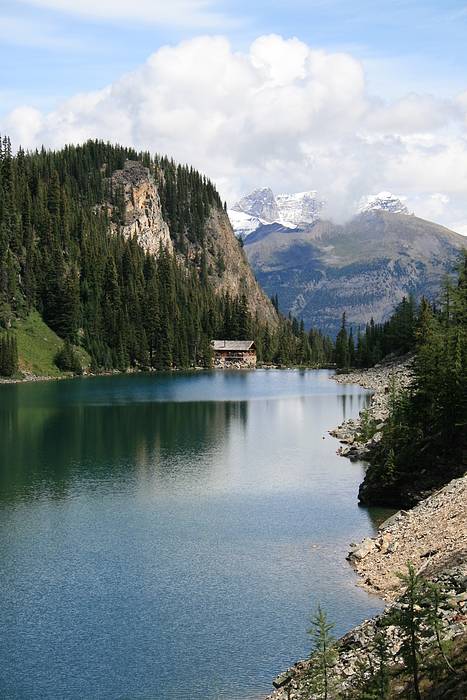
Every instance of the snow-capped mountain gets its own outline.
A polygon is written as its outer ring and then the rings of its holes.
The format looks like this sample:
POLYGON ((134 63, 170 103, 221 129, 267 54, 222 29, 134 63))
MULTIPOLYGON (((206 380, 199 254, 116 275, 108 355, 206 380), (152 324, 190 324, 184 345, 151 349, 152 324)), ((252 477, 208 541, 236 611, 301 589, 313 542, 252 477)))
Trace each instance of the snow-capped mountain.
POLYGON ((260 220, 264 223, 272 223, 278 219, 279 213, 275 197, 271 189, 266 187, 254 189, 251 193, 237 201, 237 202, 232 208, 233 211, 242 212, 260 220))
POLYGON ((256 230, 260 225, 270 223, 258 217, 239 211, 233 209, 229 209, 228 214, 231 224, 237 238, 241 237, 244 239, 256 230))
POLYGON ((261 225, 276 223, 293 230, 300 224, 309 224, 318 219, 326 202, 317 200, 317 191, 308 191, 300 193, 274 195, 271 189, 266 187, 255 189, 248 195, 239 200, 228 212, 229 217, 237 237, 245 238, 252 233, 261 225))
MULTIPOLYGON (((326 200, 317 197, 317 191, 313 190, 299 193, 274 195, 270 188, 264 187, 254 189, 251 193, 239 200, 228 212, 231 223, 237 237, 245 238, 255 231, 261 225, 266 225, 276 223, 293 230, 305 224, 311 224, 321 218, 326 206, 326 200)), ((361 199, 355 211, 356 215, 376 211, 384 211, 392 213, 410 215, 411 213, 399 198, 387 191, 383 191, 376 195, 367 195, 361 199)))
POLYGON ((395 213, 410 215, 411 213, 399 198, 386 191, 383 191, 376 195, 367 195, 361 199, 357 209, 357 214, 360 214, 380 210, 395 213))
POLYGON ((280 221, 284 226, 288 223, 296 225, 307 223, 312 223, 319 218, 319 216, 325 206, 325 200, 317 201, 317 191, 313 190, 292 194, 282 194, 276 196, 276 200, 279 211, 279 217, 280 221))

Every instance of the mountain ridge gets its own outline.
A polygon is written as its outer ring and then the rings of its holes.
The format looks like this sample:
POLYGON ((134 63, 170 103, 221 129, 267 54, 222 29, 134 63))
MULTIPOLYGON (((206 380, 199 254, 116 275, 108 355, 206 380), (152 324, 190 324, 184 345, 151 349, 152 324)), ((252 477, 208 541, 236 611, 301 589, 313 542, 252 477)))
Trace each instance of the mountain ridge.
MULTIPOLYGON (((261 225, 278 224, 288 229, 292 229, 311 224, 323 218, 326 210, 327 203, 325 199, 319 199, 317 190, 311 190, 293 194, 283 194, 275 195, 269 187, 262 187, 255 189, 247 195, 236 202, 228 213, 237 237, 245 238, 253 233, 261 225)), ((411 215, 408 209, 399 198, 386 191, 382 191, 376 195, 368 195, 363 197, 355 208, 355 215, 377 211, 383 211, 411 215)))
POLYGON ((427 298, 433 298, 439 289, 443 276, 452 266, 466 241, 462 236, 440 225, 419 218, 406 211, 395 213, 382 208, 362 212, 344 224, 335 224, 324 219, 317 219, 313 223, 297 226, 292 230, 278 223, 261 224, 244 239, 244 246, 258 280, 269 296, 278 294, 281 311, 304 319, 305 323, 321 329, 335 337, 340 327, 344 310, 349 325, 364 326, 373 318, 376 323, 385 322, 398 302, 412 292, 419 299, 424 293, 427 298))
POLYGON ((72 346, 85 348, 93 371, 135 368, 188 367, 199 362, 209 367, 211 354, 210 341, 214 337, 256 338, 268 324, 272 332, 279 323, 276 311, 256 280, 240 241, 236 239, 220 197, 211 181, 191 167, 177 165, 171 160, 96 140, 54 151, 12 154, 10 141, 5 136, 0 147, 0 328, 9 330, 37 310, 43 322, 65 343, 63 356, 54 360, 78 373, 81 369, 72 346))

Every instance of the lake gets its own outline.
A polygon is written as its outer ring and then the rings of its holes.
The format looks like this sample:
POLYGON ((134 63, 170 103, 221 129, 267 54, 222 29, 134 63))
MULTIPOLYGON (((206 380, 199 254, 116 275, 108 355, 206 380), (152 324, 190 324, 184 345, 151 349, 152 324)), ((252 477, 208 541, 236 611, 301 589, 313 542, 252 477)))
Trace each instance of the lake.
POLYGON ((273 690, 271 682, 278 673, 310 652, 305 628, 319 601, 336 623, 337 636, 384 609, 382 602, 354 586, 358 579, 345 560, 350 543, 375 534, 378 512, 358 507, 357 492, 364 473, 363 465, 336 456, 339 443, 326 432, 358 412, 369 402, 369 393, 360 387, 334 382, 327 371, 255 371, 154 373, 0 386, 0 697, 19 699, 70 699, 258 700, 273 690))

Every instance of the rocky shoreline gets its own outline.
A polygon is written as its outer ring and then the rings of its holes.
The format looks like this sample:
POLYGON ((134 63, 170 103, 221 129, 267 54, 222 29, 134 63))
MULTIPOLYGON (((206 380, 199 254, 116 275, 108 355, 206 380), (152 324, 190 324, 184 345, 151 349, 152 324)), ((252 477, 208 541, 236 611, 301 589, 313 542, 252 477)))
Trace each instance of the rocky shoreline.
POLYGON ((381 430, 389 415, 389 407, 392 396, 393 388, 396 393, 409 387, 413 380, 413 374, 412 367, 414 359, 410 354, 401 358, 391 359, 368 370, 356 371, 346 374, 333 375, 333 379, 342 383, 354 383, 375 392, 371 398, 371 403, 367 410, 361 410, 359 419, 348 419, 335 429, 329 431, 330 435, 337 438, 342 443, 336 452, 341 456, 349 457, 352 461, 369 459, 376 446, 381 438, 381 430), (373 424, 376 431, 370 439, 364 440, 362 420, 366 420, 369 425, 373 424))
POLYGON ((35 382, 42 381, 57 380, 67 378, 69 377, 67 375, 59 376, 41 376, 28 372, 24 372, 23 375, 24 375, 22 379, 14 378, 0 378, 0 384, 12 384, 28 382, 35 382))
MULTIPOLYGON (((375 639, 378 633, 384 635, 390 665, 404 664, 399 654, 403 640, 398 628, 388 623, 388 618, 401 604, 395 600, 382 614, 370 620, 366 620, 337 641, 337 657, 332 673, 335 683, 334 690, 330 697, 341 698, 351 696, 352 690, 356 691, 361 681, 360 663, 365 659, 377 666, 377 658, 374 646, 375 639)), ((467 635, 467 563, 466 562, 445 570, 430 580, 440 585, 449 592, 449 598, 440 605, 439 613, 444 641, 451 641, 467 635)), ((297 662, 273 681, 277 689, 268 696, 266 700, 309 700, 315 697, 312 693, 310 678, 311 663, 309 659, 297 662)), ((422 651, 426 650, 435 642, 435 637, 428 633, 423 642, 422 651)), ((438 698, 446 697, 439 693, 438 698)), ((464 695, 452 697, 466 697, 464 695)))
MULTIPOLYGON (((348 559, 360 578, 357 584, 386 601, 387 605, 383 614, 363 623, 337 641, 337 660, 333 669, 336 685, 333 697, 346 697, 360 683, 359 666, 362 656, 368 655, 371 664, 371 649, 378 632, 384 632, 392 665, 402 663, 398 654, 402 641, 398 628, 386 624, 385 619, 400 605, 399 598, 404 589, 403 582, 396 576, 397 572, 406 573, 408 562, 424 580, 442 585, 451 598, 441 607, 439 615, 445 639, 467 638, 467 474, 460 478, 455 479, 408 511, 400 511, 382 524, 376 537, 366 539, 351 550, 348 559)), ((358 419, 351 419, 329 432, 342 443, 337 452, 352 459, 368 459, 381 437, 381 429, 389 414, 389 405, 393 386, 397 390, 408 387, 413 379, 412 367, 413 357, 408 356, 386 362, 367 371, 336 375, 334 379, 341 382, 358 384, 375 392, 367 411, 362 411, 358 419), (369 440, 363 440, 364 424, 373 421, 376 432, 369 440)), ((304 700, 311 697, 310 676, 311 661, 307 659, 299 662, 276 678, 273 683, 276 689, 266 700, 304 700)), ((463 684, 458 695, 445 695, 441 690, 437 697, 465 697, 466 688, 463 684)), ((433 639, 427 634, 425 645, 429 646, 433 639)))

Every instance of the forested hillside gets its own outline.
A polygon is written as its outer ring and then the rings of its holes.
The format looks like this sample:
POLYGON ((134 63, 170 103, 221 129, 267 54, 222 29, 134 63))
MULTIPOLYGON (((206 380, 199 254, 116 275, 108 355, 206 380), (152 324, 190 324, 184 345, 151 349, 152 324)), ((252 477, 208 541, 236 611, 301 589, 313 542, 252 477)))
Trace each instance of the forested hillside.
MULTIPOLYGON (((463 475, 467 467, 467 402, 465 389, 467 385, 467 252, 464 248, 456 266, 457 279, 445 278, 439 295, 429 302, 423 297, 417 313, 406 313, 405 333, 399 336, 398 344, 401 352, 411 350, 414 354, 414 380, 409 390, 398 394, 391 387, 390 415, 383 430, 382 439, 373 457, 360 490, 360 500, 365 503, 410 506, 433 489, 441 486, 451 479, 463 475)), ((399 319, 394 315, 379 341, 388 340, 391 325, 394 329, 403 316, 399 307, 399 319)))
MULTIPOLYGON (((209 364, 211 356, 210 343, 211 338, 256 339, 260 361, 288 363, 330 362, 333 347, 322 334, 292 329, 292 322, 279 316, 256 282, 239 242, 235 238, 214 185, 191 167, 177 165, 171 160, 96 141, 79 146, 68 146, 57 152, 46 151, 12 154, 9 138, 3 137, 0 156, 0 326, 8 330, 32 310, 38 310, 46 324, 66 342, 55 362, 65 370, 78 371, 72 345, 81 345, 90 353, 92 370, 106 369, 186 367, 194 363, 209 364), (144 236, 132 235, 128 218, 136 231, 140 223, 134 212, 146 204, 134 202, 136 189, 126 186, 129 163, 139 161, 138 170, 146 170, 155 187, 153 210, 159 211, 170 233, 155 251, 146 245, 144 236)), ((1 374, 11 374, 11 360, 0 370, 1 374)))

